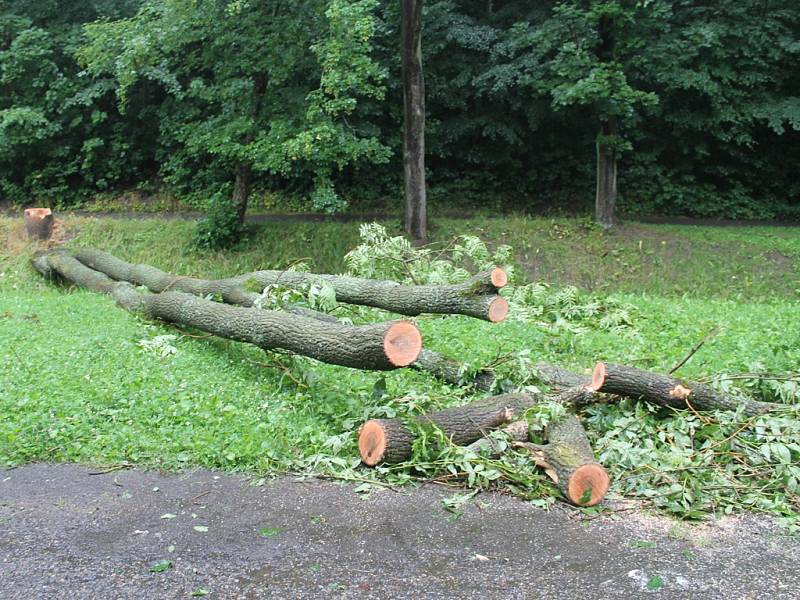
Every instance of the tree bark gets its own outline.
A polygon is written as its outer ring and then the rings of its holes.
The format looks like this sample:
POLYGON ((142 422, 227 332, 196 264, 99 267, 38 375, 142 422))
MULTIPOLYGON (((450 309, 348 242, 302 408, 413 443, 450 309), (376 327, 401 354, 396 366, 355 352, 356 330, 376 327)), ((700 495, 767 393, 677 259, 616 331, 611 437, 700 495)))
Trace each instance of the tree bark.
MULTIPOLYGON (((232 200, 240 229, 244 224, 249 198, 251 191, 253 174, 252 163, 248 161, 241 164, 236 172, 232 200)), ((267 86, 267 76, 261 72, 253 77, 253 94, 252 99, 253 103, 250 115, 253 121, 250 131, 245 134, 244 145, 249 146, 255 138, 258 116, 267 86)))
POLYGON ((595 458, 585 430, 576 416, 570 414, 564 419, 553 423, 546 428, 547 445, 523 444, 536 456, 538 464, 543 467, 569 501, 577 506, 591 506, 600 502, 609 489, 610 479, 606 471, 595 458))
MULTIPOLYGON (((416 422, 420 424, 431 424, 437 426, 455 445, 468 445, 485 436, 488 431, 504 425, 521 416, 523 412, 540 401, 542 396, 526 393, 500 394, 464 405, 417 417, 416 422)), ((401 462, 410 458, 414 439, 413 433, 404 425, 402 419, 373 419, 365 423, 359 431, 359 447, 363 462, 371 467, 381 462, 391 463, 401 462)), ((594 392, 593 388, 583 385, 548 397, 550 400, 572 406, 586 403, 594 392)))
POLYGON ((350 277, 275 270, 253 272, 225 279, 212 280, 175 276, 149 265, 128 263, 108 253, 88 248, 80 248, 72 251, 75 257, 88 267, 104 273, 113 279, 146 286, 153 292, 158 293, 168 290, 185 292, 201 296, 218 295, 226 303, 252 307, 266 285, 278 284, 295 288, 302 287, 318 281, 325 281, 333 287, 339 302, 369 306, 413 317, 423 313, 450 314, 461 314, 494 322, 502 321, 508 313, 508 302, 496 293, 508 281, 503 269, 496 268, 479 274, 465 284, 408 286, 394 282, 350 277))
MULTIPOLYGON (((422 425, 431 424, 439 428, 456 445, 466 445, 484 436, 486 431, 496 428, 513 420, 537 401, 536 397, 526 394, 504 394, 464 405, 417 417, 416 422, 422 425)), ((363 462, 372 467, 382 462, 391 464, 407 460, 411 457, 414 438, 413 432, 406 427, 401 419, 372 419, 363 424, 359 432, 359 448, 363 462)))
MULTIPOLYGON (((781 408, 779 404, 755 401, 749 398, 734 396, 717 391, 709 386, 646 371, 629 366, 598 363, 604 367, 605 379, 598 389, 599 392, 632 398, 671 408, 707 411, 723 410, 734 411, 743 406, 744 415, 755 416, 781 408)), ((537 373, 541 380, 557 389, 590 383, 591 379, 550 365, 538 364, 537 373)))
POLYGON ((611 116, 608 120, 602 121, 596 144, 597 154, 597 173, 595 211, 597 222, 606 230, 612 228, 615 222, 615 208, 618 191, 617 186, 617 158, 615 149, 608 143, 609 137, 616 133, 615 119, 611 116))
POLYGON ((401 46, 404 113, 404 174, 406 209, 405 226, 406 232, 415 243, 424 243, 427 239, 426 185, 425 176, 425 96, 421 45, 423 0, 401 0, 401 46))
POLYGON ((232 201, 237 217, 238 222, 240 227, 244 224, 249 197, 251 189, 252 173, 251 165, 247 164, 239 167, 237 170, 234 182, 234 187, 232 197, 232 201))
POLYGON ((417 359, 411 366, 415 369, 429 373, 435 377, 449 384, 461 386, 470 386, 482 391, 491 391, 495 381, 494 373, 488 369, 482 369, 466 377, 463 371, 463 365, 457 361, 444 356, 432 350, 423 349, 417 359))
POLYGON ((30 208, 24 210, 24 219, 26 232, 29 238, 44 241, 48 240, 51 237, 54 223, 54 218, 51 209, 47 208, 30 208))
POLYGON ((151 318, 195 328, 224 338, 253 344, 265 350, 282 349, 332 364, 361 369, 388 370, 408 365, 414 362, 421 348, 421 336, 415 326, 406 320, 372 325, 356 326, 325 322, 318 319, 288 313, 231 306, 210 301, 182 292, 167 292, 151 295, 139 294, 131 282, 113 280, 106 275, 90 268, 65 252, 57 252, 36 257, 33 262, 35 268, 46 277, 58 278, 93 291, 109 294, 126 310, 151 318))

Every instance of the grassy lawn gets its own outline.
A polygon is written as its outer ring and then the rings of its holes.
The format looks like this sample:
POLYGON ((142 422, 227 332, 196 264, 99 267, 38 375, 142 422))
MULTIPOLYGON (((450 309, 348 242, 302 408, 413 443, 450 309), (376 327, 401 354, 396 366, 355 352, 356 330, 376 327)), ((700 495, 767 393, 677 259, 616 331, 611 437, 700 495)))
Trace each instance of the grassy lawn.
MULTIPOLYGON (((464 393, 413 371, 363 372, 284 355, 267 355, 254 348, 144 321, 116 307, 109 297, 47 285, 27 265, 33 246, 24 243, 18 221, 0 219, 0 334, 0 466, 33 461, 75 461, 98 464, 129 463, 167 469, 201 466, 263 475, 284 471, 336 472, 351 478, 398 478, 398 472, 359 470, 354 430, 368 417, 401 415, 462 402, 464 393)), ((507 219, 439 222, 435 234, 439 241, 464 232, 513 246, 523 275, 554 283, 546 295, 564 294, 563 285, 574 284, 583 289, 569 299, 581 315, 564 318, 564 304, 494 325, 463 317, 419 317, 426 346, 480 365, 511 353, 508 372, 524 368, 525 349, 530 357, 584 370, 602 359, 666 371, 714 326, 721 330, 680 372, 687 377, 754 371, 797 373, 800 368, 799 288, 800 236, 796 230, 752 227, 725 229, 630 224, 608 236, 578 220, 507 219), (601 316, 614 311, 624 317, 621 323, 602 323, 601 316)), ((584 415, 595 444, 612 471, 615 492, 647 499, 671 513, 690 517, 727 507, 757 509, 786 515, 797 509, 800 450, 800 432, 793 403, 798 402, 797 381, 763 381, 747 389, 761 399, 790 403, 787 415, 759 421, 735 435, 741 421, 712 416, 716 430, 684 412, 661 414, 635 403, 593 407, 584 415), (721 459, 705 472, 686 470, 692 476, 664 476, 674 467, 707 460, 702 439, 721 441, 717 453, 765 456, 763 444, 785 444, 789 461, 774 447, 758 480, 767 484, 757 493, 735 488, 753 480, 721 459), (695 491, 728 479, 733 487, 701 499, 695 491), (624 460, 644 448, 649 452, 635 461, 624 460), (662 477, 641 470, 647 461, 662 477)), ((358 243, 358 224, 268 224, 253 232, 248 242, 232 253, 200 254, 190 247, 190 222, 67 218, 64 225, 71 244, 92 245, 133 261, 147 262, 180 274, 223 276, 257 268, 284 267, 300 257, 310 257, 319 271, 343 271, 343 255, 358 243)), ((527 496, 536 497, 543 482, 530 475, 527 496)), ((388 318, 386 314, 358 311, 355 319, 388 318)), ((428 476, 430 468, 405 471, 428 476)))

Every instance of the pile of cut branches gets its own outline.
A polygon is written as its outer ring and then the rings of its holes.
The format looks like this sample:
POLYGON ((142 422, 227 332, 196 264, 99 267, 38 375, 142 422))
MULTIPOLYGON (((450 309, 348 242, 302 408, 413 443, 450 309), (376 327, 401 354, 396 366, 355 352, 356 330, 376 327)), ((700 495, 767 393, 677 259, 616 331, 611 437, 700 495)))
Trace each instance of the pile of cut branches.
MULTIPOLYGON (((47 279, 111 295, 121 307, 143 317, 192 328, 224 338, 249 343, 268 351, 280 350, 347 367, 370 370, 417 369, 449 383, 469 388, 473 395, 496 393, 500 387, 491 368, 470 373, 462 362, 423 347, 422 336, 412 320, 396 320, 355 326, 319 310, 289 303, 276 310, 263 308, 265 297, 276 288, 306 291, 314 287, 326 289, 338 302, 375 308, 411 317, 425 313, 468 316, 498 324, 509 315, 509 302, 499 292, 508 282, 508 270, 494 265, 460 283, 402 284, 395 281, 294 271, 257 271, 223 279, 210 280, 170 274, 150 265, 132 264, 103 251, 86 248, 60 248, 35 255, 32 266, 47 279)), ((492 459, 509 450, 524 453, 554 481, 565 498, 577 506, 593 506, 601 501, 610 487, 610 475, 597 460, 579 415, 589 404, 629 398, 665 408, 689 410, 696 415, 709 411, 732 411, 749 418, 781 410, 781 405, 718 391, 710 386, 628 366, 598 362, 589 376, 541 362, 534 369, 537 380, 549 388, 546 393, 531 389, 472 399, 463 405, 407 419, 370 419, 358 431, 358 446, 364 465, 399 464, 412 458, 414 445, 421 427, 434 427, 448 442, 492 459), (567 410, 538 433, 534 409, 544 404, 562 406, 567 410)), ((441 266, 434 260, 427 265, 434 269, 441 266)), ((401 258, 399 268, 410 269, 401 258)))

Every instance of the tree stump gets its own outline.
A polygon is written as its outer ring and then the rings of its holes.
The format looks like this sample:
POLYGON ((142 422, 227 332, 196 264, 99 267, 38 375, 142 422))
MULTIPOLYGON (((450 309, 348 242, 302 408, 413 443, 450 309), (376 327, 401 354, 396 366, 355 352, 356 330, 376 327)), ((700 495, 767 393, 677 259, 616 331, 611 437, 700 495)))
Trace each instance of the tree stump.
POLYGON ((54 219, 51 209, 47 208, 29 208, 24 210, 24 216, 26 232, 29 238, 44 241, 49 239, 52 234, 54 219))

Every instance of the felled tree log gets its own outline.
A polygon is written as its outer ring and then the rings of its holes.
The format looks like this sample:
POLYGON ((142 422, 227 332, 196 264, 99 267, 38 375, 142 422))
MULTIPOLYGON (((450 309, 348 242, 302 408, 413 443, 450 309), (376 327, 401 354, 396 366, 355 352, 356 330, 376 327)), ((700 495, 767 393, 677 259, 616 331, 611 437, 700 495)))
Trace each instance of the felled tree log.
MULTIPOLYGON (((494 396, 464 405, 417 417, 416 421, 420 424, 434 424, 456 445, 465 445, 470 444, 484 437, 488 431, 502 426, 517 418, 526 410, 541 400, 542 396, 525 393, 514 393, 494 396)), ((401 419, 372 419, 363 424, 359 432, 359 448, 363 462, 371 467, 381 462, 392 463, 401 462, 411 457, 414 434, 406 427, 401 419)), ((595 391, 591 384, 576 387, 547 397, 551 400, 569 405, 586 403, 595 391)))
MULTIPOLYGON (((746 397, 734 396, 720 392, 707 385, 692 382, 623 365, 599 363, 597 368, 602 365, 605 372, 605 379, 598 391, 604 393, 627 397, 677 409, 692 409, 704 411, 724 410, 735 411, 741 406, 747 416, 757 416, 780 408, 779 404, 756 401, 746 397)), ((538 376, 548 384, 558 389, 591 381, 589 377, 582 376, 551 365, 541 364, 537 366, 538 376)))
MULTIPOLYGON (((595 400, 596 388, 602 385, 602 381, 594 380, 590 386, 580 385, 552 394, 542 397, 550 401, 574 408, 583 406, 595 400)), ((507 437, 509 442, 529 442, 529 429, 527 420, 519 420, 512 422, 500 429, 507 437)), ((494 458, 498 457, 501 453, 494 439, 486 436, 469 444, 468 449, 478 453, 482 453, 494 458)), ((596 378, 603 374, 595 374, 596 378)), ((537 397, 534 401, 538 401, 537 397)))
POLYGON ((51 237, 54 223, 54 218, 51 209, 47 208, 29 208, 24 210, 24 219, 26 232, 29 238, 45 241, 51 237))
POLYGON ((609 489, 610 479, 606 471, 595 458, 585 430, 576 416, 568 415, 567 417, 550 425, 546 429, 547 444, 541 445, 523 442, 515 444, 529 449, 533 454, 539 466, 543 467, 569 501, 578 506, 591 506, 600 502, 609 489))
POLYGON ((329 363, 361 369, 386 370, 406 366, 414 362, 421 348, 421 335, 410 321, 397 321, 372 325, 356 326, 325 322, 318 319, 288 313, 231 306, 206 300, 184 292, 166 292, 150 295, 138 293, 132 283, 112 280, 104 274, 88 267, 67 253, 56 252, 36 257, 33 262, 35 268, 45 276, 58 278, 93 291, 109 294, 126 310, 151 318, 195 328, 224 338, 253 344, 265 350, 282 349, 329 363))
POLYGON ((333 275, 271 270, 256 271, 224 279, 212 280, 175 276, 149 265, 128 263, 108 253, 93 249, 84 248, 74 250, 75 257, 88 267, 104 273, 113 279, 146 286, 151 292, 159 293, 167 290, 180 291, 200 296, 219 295, 225 303, 251 307, 259 296, 259 292, 269 285, 279 284, 289 287, 302 287, 322 280, 333 287, 338 301, 350 304, 369 306, 413 317, 423 313, 448 314, 460 314, 495 322, 504 320, 508 312, 508 302, 496 293, 508 282, 504 269, 496 268, 480 273, 466 283, 455 285, 429 285, 409 286, 393 282, 333 275))
MULTIPOLYGON (((416 422, 422 425, 432 424, 439 428, 456 445, 466 445, 482 437, 487 431, 508 423, 536 402, 536 398, 527 394, 505 394, 473 402, 463 406, 448 409, 417 417, 416 422)), ((381 463, 397 463, 411 458, 414 435, 405 425, 401 419, 372 419, 363 424, 359 431, 359 450, 364 463, 371 466, 381 463)))
POLYGON ((482 369, 473 374, 466 376, 463 372, 463 365, 457 361, 444 356, 432 350, 422 349, 417 359, 411 366, 412 368, 429 373, 440 380, 453 385, 466 385, 482 391, 490 391, 495 381, 494 373, 488 369, 482 369))

